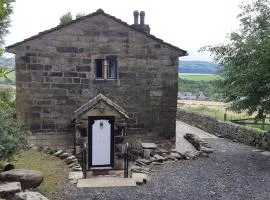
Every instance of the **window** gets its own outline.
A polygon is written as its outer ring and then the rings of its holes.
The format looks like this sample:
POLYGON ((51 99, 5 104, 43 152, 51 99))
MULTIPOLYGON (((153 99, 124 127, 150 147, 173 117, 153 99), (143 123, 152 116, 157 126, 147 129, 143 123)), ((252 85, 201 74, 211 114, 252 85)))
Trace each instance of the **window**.
POLYGON ((108 71, 107 69, 108 75, 106 76, 110 79, 116 79, 116 68, 117 64, 116 60, 108 60, 108 71))
POLYGON ((96 68, 96 78, 99 79, 103 79, 103 60, 101 59, 97 59, 95 60, 96 68))
POLYGON ((111 56, 106 56, 106 59, 96 59, 95 62, 95 71, 96 79, 117 79, 117 56, 115 56, 109 55, 111 56))

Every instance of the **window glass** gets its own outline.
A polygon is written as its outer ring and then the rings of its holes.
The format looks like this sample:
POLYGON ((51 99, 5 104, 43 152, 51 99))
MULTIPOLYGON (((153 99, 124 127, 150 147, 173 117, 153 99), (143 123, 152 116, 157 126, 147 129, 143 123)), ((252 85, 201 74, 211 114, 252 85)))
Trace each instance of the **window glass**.
POLYGON ((101 59, 96 59, 95 61, 96 67, 96 71, 95 69, 96 74, 96 78, 103 78, 103 60, 101 59))
POLYGON ((115 79, 116 77, 117 62, 116 60, 109 60, 107 61, 108 65, 108 71, 107 69, 108 74, 107 77, 111 79, 115 79))

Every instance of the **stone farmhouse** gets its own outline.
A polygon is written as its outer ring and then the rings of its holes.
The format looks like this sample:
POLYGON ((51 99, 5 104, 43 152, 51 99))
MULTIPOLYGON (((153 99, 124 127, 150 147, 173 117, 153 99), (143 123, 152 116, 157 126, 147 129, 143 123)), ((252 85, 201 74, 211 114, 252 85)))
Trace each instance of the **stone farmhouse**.
POLYGON ((7 47, 7 51, 16 55, 16 102, 17 114, 27 122, 33 134, 33 140, 37 145, 79 149, 82 144, 87 144, 88 152, 88 167, 102 167, 121 168, 122 164, 115 161, 122 156, 124 142, 130 142, 134 148, 141 142, 154 142, 169 139, 173 140, 175 135, 176 112, 177 108, 178 67, 179 57, 188 55, 186 51, 165 42, 150 34, 150 27, 145 24, 145 12, 134 11, 134 24, 130 25, 113 16, 106 13, 100 8, 96 12, 76 19, 68 23, 45 31, 7 47))

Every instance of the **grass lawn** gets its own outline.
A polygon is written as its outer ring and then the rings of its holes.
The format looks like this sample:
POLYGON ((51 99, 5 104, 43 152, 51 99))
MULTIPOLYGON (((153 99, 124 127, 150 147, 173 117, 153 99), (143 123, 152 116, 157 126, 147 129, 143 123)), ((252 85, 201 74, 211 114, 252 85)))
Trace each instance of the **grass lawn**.
POLYGON ((41 171, 44 177, 44 179, 42 183, 38 188, 39 191, 43 194, 48 197, 59 190, 61 185, 67 180, 69 170, 68 168, 63 161, 58 158, 54 157, 55 156, 45 154, 33 149, 29 149, 31 150, 24 151, 17 155, 12 162, 15 166, 15 168, 23 168, 36 170, 41 171))
POLYGON ((210 81, 219 79, 220 77, 219 75, 211 74, 184 74, 183 73, 179 74, 179 77, 182 78, 189 80, 198 81, 210 81))

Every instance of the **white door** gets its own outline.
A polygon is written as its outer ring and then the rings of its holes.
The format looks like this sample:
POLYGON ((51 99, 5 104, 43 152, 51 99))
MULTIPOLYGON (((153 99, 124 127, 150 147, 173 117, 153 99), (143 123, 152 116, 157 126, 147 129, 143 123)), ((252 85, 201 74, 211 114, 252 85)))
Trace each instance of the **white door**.
POLYGON ((111 125, 108 120, 100 119, 98 120, 94 120, 92 127, 92 166, 110 166, 111 164, 111 125))

